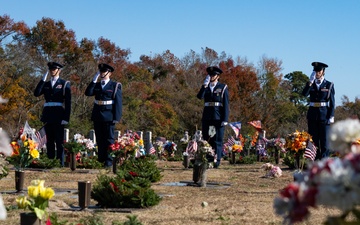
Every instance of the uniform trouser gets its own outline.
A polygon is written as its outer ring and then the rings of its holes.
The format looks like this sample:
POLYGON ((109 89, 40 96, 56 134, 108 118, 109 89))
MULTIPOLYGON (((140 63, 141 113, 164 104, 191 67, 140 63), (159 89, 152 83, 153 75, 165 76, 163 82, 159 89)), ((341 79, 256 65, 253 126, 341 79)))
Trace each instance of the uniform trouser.
POLYGON ((115 124, 109 121, 109 122, 98 121, 94 121, 94 128, 96 137, 96 141, 98 148, 98 161, 105 164, 103 165, 106 166, 111 166, 112 164, 112 158, 109 153, 109 146, 114 143, 115 124))
POLYGON ((223 140, 225 127, 220 125, 222 121, 203 121, 202 124, 202 131, 203 139, 209 143, 215 151, 215 152, 217 156, 216 161, 216 165, 219 166, 221 161, 223 148, 223 140), (214 137, 210 138, 209 133, 209 126, 215 126, 216 133, 214 137))
POLYGON ((47 149, 47 155, 49 159, 54 159, 55 157, 55 143, 56 145, 56 159, 60 160, 61 167, 62 166, 64 166, 64 151, 63 147, 64 139, 64 125, 61 125, 61 123, 46 123, 45 125, 45 129, 47 141, 46 145, 47 149))
POLYGON ((308 131, 309 133, 312 137, 314 143, 317 148, 317 154, 315 159, 321 159, 326 157, 329 155, 328 142, 328 135, 330 128, 330 126, 326 121, 308 120, 308 131))

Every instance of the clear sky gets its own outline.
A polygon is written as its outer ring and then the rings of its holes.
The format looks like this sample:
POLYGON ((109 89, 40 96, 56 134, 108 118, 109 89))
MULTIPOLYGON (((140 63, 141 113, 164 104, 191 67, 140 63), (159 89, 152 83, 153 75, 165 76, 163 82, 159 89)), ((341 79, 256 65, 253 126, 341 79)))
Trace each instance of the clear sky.
POLYGON ((191 50, 201 54, 201 48, 209 47, 219 53, 223 51, 234 58, 238 56, 245 58, 256 66, 263 55, 269 58, 275 58, 282 61, 283 75, 295 71, 301 71, 309 76, 312 70, 311 62, 318 61, 328 64, 325 78, 334 82, 336 93, 336 104, 341 106, 341 99, 345 94, 352 101, 360 97, 360 88, 358 87, 360 67, 360 0, 354 0, 106 0, 101 1, 89 0, 0 0, 0 15, 8 14, 15 22, 23 21, 31 28, 43 17, 47 17, 57 20, 62 20, 65 24, 66 28, 74 31, 79 42, 84 37, 94 40, 103 37, 113 42, 122 49, 130 49, 132 62, 138 61, 141 54, 147 55, 160 54, 167 50, 181 58, 191 50))

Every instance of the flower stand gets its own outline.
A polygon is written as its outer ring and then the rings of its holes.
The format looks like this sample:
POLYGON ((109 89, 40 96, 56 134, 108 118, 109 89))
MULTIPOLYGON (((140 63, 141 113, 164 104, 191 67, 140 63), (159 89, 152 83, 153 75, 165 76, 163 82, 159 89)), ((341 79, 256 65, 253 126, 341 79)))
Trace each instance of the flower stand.
POLYGON ((17 192, 19 192, 23 191, 24 182, 25 176, 25 171, 15 171, 15 188, 17 192))
POLYGON ((24 213, 20 213, 20 225, 40 225, 42 224, 40 219, 38 218, 34 212, 25 213, 24 211, 24 213))
POLYGON ((87 208, 90 204, 91 194, 91 182, 89 181, 79 181, 78 184, 78 199, 80 208, 83 209, 87 208))
POLYGON ((231 164, 236 164, 236 152, 231 152, 231 164))
POLYGON ((117 157, 114 157, 112 163, 112 170, 115 175, 117 172, 117 165, 118 161, 119 161, 117 157))
POLYGON ((194 163, 193 168, 193 179, 194 183, 198 183, 201 177, 201 174, 202 164, 196 163, 194 163))
POLYGON ((278 164, 279 164, 279 150, 276 146, 275 148, 274 156, 275 160, 275 163, 278 164))
POLYGON ((183 164, 185 168, 189 168, 189 166, 190 160, 188 155, 184 155, 183 158, 183 164))
POLYGON ((70 155, 70 161, 69 166, 72 171, 76 170, 76 154, 74 153, 69 153, 70 155))

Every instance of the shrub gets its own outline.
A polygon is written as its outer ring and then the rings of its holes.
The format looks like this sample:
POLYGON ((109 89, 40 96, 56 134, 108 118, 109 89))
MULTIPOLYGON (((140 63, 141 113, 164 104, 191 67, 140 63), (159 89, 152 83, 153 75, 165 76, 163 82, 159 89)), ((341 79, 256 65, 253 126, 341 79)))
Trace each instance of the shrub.
POLYGON ((151 189, 150 190, 151 182, 143 177, 138 177, 136 173, 131 171, 127 173, 124 171, 119 171, 115 176, 99 175, 95 183, 91 193, 91 197, 98 202, 99 205, 105 208, 142 208, 152 206, 158 204, 161 198, 151 189))
POLYGON ((151 182, 155 182, 159 181, 162 177, 161 172, 157 167, 156 163, 155 162, 151 157, 143 156, 144 157, 134 158, 130 158, 124 161, 119 170, 122 171, 129 172, 131 171, 137 173, 138 177, 141 177, 147 179, 151 182))

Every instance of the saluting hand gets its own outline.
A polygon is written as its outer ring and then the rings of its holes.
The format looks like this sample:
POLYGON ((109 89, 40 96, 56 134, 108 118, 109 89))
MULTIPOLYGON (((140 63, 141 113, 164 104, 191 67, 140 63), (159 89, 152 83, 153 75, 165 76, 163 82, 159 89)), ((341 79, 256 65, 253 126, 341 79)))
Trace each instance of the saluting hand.
POLYGON ((207 75, 204 81, 203 85, 206 87, 209 85, 210 81, 210 75, 207 75))
POLYGON ((311 83, 313 83, 315 80, 316 73, 317 72, 313 71, 310 76, 309 78, 311 83))
POLYGON ((93 79, 94 84, 95 83, 100 75, 100 74, 99 70, 94 76, 93 79))
POLYGON ((43 75, 42 80, 45 81, 46 81, 48 75, 48 71, 43 75))

